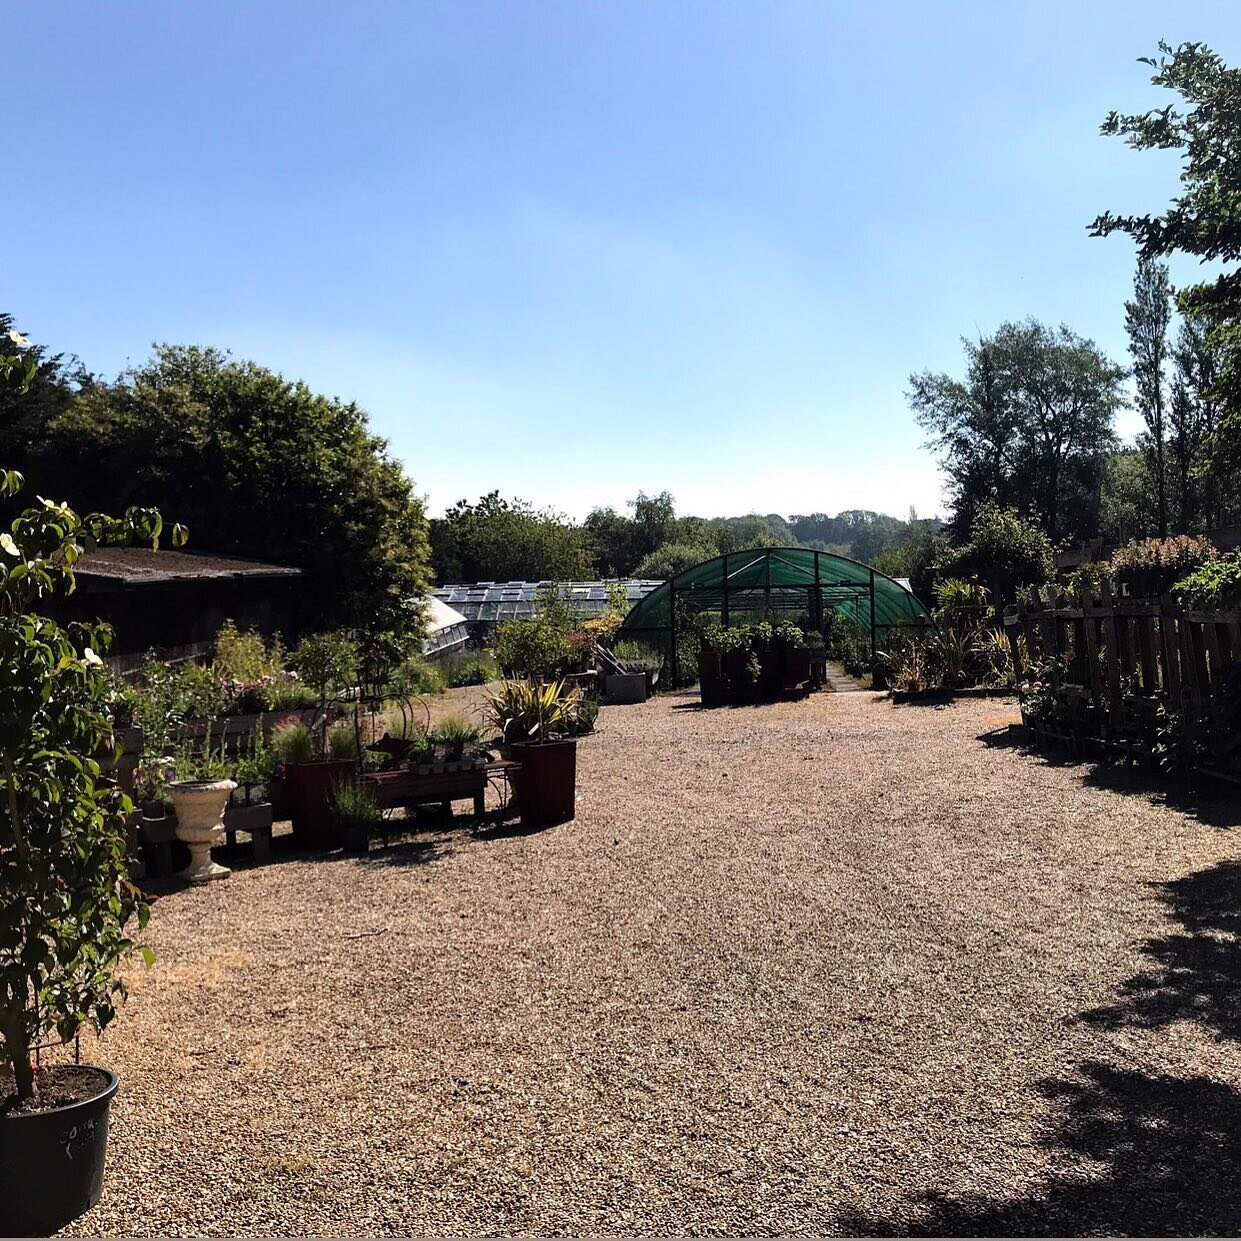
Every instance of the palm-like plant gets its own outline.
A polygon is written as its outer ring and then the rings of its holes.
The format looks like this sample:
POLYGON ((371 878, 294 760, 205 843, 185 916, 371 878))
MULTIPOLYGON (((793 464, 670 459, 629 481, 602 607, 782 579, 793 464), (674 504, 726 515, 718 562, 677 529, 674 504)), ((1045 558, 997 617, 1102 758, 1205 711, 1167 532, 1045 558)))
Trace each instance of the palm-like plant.
POLYGON ((488 720, 498 728, 505 742, 545 742, 567 733, 576 721, 580 700, 580 693, 562 681, 539 683, 517 680, 505 680, 497 691, 489 694, 485 710, 488 720))

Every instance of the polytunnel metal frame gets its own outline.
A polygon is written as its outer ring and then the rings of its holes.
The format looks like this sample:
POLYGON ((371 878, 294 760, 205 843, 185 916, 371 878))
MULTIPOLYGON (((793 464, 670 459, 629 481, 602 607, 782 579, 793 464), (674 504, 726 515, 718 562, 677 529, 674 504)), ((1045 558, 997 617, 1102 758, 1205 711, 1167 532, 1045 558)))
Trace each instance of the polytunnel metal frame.
POLYGON ((808 615, 812 628, 821 630, 827 611, 840 610, 869 634, 872 659, 882 638, 894 629, 933 626, 929 612, 911 591, 894 579, 868 565, 837 554, 804 548, 762 548, 726 553, 681 571, 645 596, 629 610, 615 638, 637 640, 662 651, 673 682, 677 680, 678 603, 696 613, 719 612, 721 625, 728 627, 737 614, 771 616, 779 612, 808 615))

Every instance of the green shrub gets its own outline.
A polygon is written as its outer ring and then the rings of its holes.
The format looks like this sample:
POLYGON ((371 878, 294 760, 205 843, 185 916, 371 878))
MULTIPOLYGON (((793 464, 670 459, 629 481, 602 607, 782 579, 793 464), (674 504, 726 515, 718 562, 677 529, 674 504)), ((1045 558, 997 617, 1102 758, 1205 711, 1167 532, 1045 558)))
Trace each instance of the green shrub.
POLYGON ((1110 569, 1118 584, 1128 587, 1130 595, 1142 597, 1156 597, 1172 588, 1173 584, 1193 571, 1217 559, 1219 554, 1213 544, 1204 536, 1181 535, 1164 539, 1154 538, 1132 541, 1116 551, 1110 560, 1110 569))
POLYGON ((494 649, 495 659, 506 676, 553 677, 571 659, 572 649, 569 637, 570 630, 563 627, 556 617, 544 615, 504 622, 497 627, 494 649))
POLYGON ((612 649, 613 657, 627 669, 632 672, 659 672, 663 667, 665 656, 663 652, 637 641, 628 640, 617 643, 612 649))
POLYGON ((445 657, 437 662, 436 666, 448 686, 454 688, 487 684, 500 679, 500 669, 494 658, 488 653, 477 653, 460 652, 445 657))
MULTIPOLYGON (((83 519, 67 505, 45 501, 8 518, 0 539, 0 667, 4 668, 0 708, 0 764, 6 795, 0 802, 0 1065, 7 1066, 19 1101, 36 1095, 32 1050, 53 1038, 68 1043, 83 1026, 101 1031, 109 1024, 126 989, 120 971, 134 944, 127 932, 132 921, 140 931, 147 923, 148 905, 129 877, 127 826, 132 804, 126 795, 103 781, 94 755, 115 741, 105 712, 112 687, 99 654, 112 636, 106 626, 60 625, 35 611, 46 597, 73 589, 76 556, 104 544, 142 543, 156 547, 164 524, 156 510, 130 508, 121 520, 94 513, 83 519)), ((37 359, 0 356, 0 383, 14 381, 23 392, 37 369, 37 359)), ((14 498, 24 483, 19 473, 0 468, 0 498, 14 498)), ((174 527, 173 546, 184 542, 184 532, 174 527)), ((150 949, 140 950, 149 966, 150 949)))
POLYGON ((1183 607, 1204 611, 1236 608, 1241 605, 1241 550, 1228 555, 1209 560, 1177 581, 1172 589, 1183 607))
POLYGON ((448 715, 441 720, 431 734, 431 741, 444 748, 446 756, 449 760, 456 761, 461 759, 467 747, 475 744, 480 738, 480 730, 459 715, 448 715))
POLYGON ((828 658, 841 663, 848 675, 858 677, 870 671, 872 666, 870 632, 857 623, 843 611, 831 608, 824 616, 824 639, 828 658))
POLYGON ((1013 599, 1020 588, 1030 585, 1039 585, 1051 580, 1054 564, 1053 551, 1050 539, 1038 526, 1020 516, 1016 510, 988 502, 978 508, 967 543, 944 551, 937 566, 940 571, 957 577, 974 578, 992 589, 997 604, 1013 599))
POLYGON ((330 699, 353 686, 357 671, 357 647, 345 634, 336 631, 309 635, 301 640, 292 657, 301 679, 315 691, 319 705, 325 707, 330 699))
POLYGON ((359 753, 357 732, 352 721, 341 721, 330 728, 326 735, 326 747, 328 756, 334 760, 357 760, 359 753))
POLYGON ((274 727, 271 736, 270 747, 276 762, 285 766, 296 763, 311 762, 315 756, 315 741, 313 732, 307 724, 296 720, 291 720, 274 727))
POLYGON ((592 696, 584 696, 580 698, 576 714, 577 731, 581 733, 588 733, 593 732, 601 709, 599 700, 592 696))
POLYGON ((1090 599, 1099 597, 1104 580, 1114 589, 1116 585, 1109 562, 1088 562, 1069 573, 1065 581, 1065 590, 1074 597, 1080 592, 1090 599))
POLYGON ((988 606, 988 593, 986 589, 974 581, 958 578, 945 578, 936 584, 935 589, 938 617, 950 617, 958 613, 966 611, 980 612, 988 606))

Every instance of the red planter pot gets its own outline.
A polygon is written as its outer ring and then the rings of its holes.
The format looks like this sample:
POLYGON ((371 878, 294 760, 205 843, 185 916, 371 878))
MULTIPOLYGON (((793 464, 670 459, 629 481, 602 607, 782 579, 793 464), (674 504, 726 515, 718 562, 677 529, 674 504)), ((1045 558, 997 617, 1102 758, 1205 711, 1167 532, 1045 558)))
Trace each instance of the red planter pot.
POLYGON ((521 764, 520 771, 513 773, 522 822, 528 826, 539 826, 571 821, 575 816, 576 784, 576 739, 569 739, 539 743, 514 743, 510 746, 512 759, 521 764))
POLYGON ((290 764, 285 768, 285 780, 288 792, 294 840, 298 847, 311 850, 327 850, 339 845, 332 812, 331 795, 335 786, 352 778, 356 770, 356 763, 350 759, 290 764))

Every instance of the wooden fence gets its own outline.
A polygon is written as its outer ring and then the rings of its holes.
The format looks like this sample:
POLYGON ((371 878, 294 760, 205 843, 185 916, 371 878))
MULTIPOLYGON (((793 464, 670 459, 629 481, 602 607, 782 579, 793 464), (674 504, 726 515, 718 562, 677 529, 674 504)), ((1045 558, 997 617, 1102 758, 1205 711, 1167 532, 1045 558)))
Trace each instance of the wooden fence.
POLYGON ((1119 709, 1124 697, 1160 698, 1174 711, 1189 706, 1200 707, 1223 689, 1228 668, 1241 659, 1241 611, 1199 612, 1182 608, 1169 594, 1159 599, 1115 598, 1105 580, 1097 598, 1082 593, 1069 595, 1055 587, 1031 588, 1028 598, 1008 607, 1003 620, 1020 674, 1024 657, 1036 661, 1072 652, 1084 658, 1084 685, 1092 701, 1119 709), (1025 636, 1024 651, 1016 635, 1025 636))

